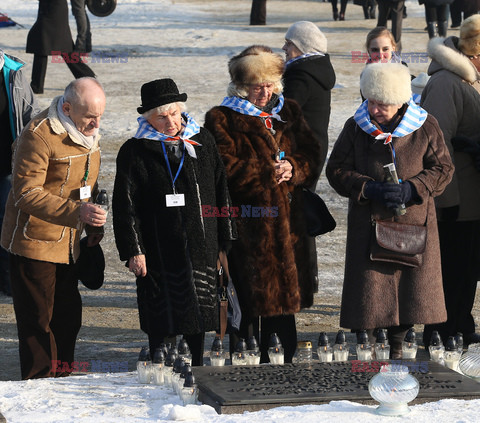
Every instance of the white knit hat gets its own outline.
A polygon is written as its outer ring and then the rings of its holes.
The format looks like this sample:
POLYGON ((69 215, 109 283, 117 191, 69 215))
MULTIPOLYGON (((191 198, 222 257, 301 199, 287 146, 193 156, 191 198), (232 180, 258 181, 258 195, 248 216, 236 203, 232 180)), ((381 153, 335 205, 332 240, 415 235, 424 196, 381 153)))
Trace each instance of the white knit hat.
POLYGON ((409 71, 406 66, 399 63, 374 63, 366 66, 361 75, 360 84, 361 92, 366 99, 372 99, 390 105, 400 105, 409 102, 412 95, 411 84, 411 79, 409 71))
POLYGON ((284 39, 292 41, 295 45, 303 54, 316 52, 327 53, 327 40, 325 36, 321 31, 314 23, 307 21, 300 21, 291 25, 287 31, 284 39))

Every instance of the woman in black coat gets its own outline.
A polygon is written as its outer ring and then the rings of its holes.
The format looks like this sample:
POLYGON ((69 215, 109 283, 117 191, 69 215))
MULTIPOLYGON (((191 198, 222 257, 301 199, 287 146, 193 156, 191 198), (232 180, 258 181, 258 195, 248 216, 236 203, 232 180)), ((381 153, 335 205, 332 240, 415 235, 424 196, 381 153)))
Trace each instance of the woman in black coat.
POLYGON ((27 37, 26 53, 34 53, 31 87, 35 94, 42 94, 44 89, 44 82, 46 74, 48 60, 48 56, 53 55, 57 56, 59 61, 65 61, 75 78, 86 77, 84 76, 95 77, 94 73, 82 60, 79 54, 71 54, 73 50, 74 45, 68 22, 68 5, 66 0, 39 0, 39 7, 36 21, 30 30, 27 37))
POLYGON ((187 94, 179 94, 177 86, 170 78, 148 82, 142 86, 142 106, 137 109, 141 114, 138 132, 120 148, 117 158, 117 169, 113 197, 113 221, 116 244, 121 258, 137 277, 137 297, 141 329, 148 334, 151 353, 170 337, 183 334, 192 352, 192 365, 203 365, 204 332, 218 329, 216 270, 219 253, 228 249, 230 241, 235 238, 235 230, 229 212, 231 204, 228 192, 224 166, 217 151, 213 137, 206 129, 200 128, 190 116, 182 111, 187 94))

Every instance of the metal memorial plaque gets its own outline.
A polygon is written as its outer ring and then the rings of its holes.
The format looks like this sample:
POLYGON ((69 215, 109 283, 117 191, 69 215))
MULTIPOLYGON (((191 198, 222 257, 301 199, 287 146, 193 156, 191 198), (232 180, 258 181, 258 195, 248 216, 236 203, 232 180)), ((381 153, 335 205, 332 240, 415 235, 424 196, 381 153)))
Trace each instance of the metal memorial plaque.
POLYGON ((411 404, 435 401, 444 398, 469 399, 480 398, 480 384, 473 380, 432 361, 398 360, 386 360, 380 363, 375 361, 369 362, 354 361, 326 363, 272 365, 268 364, 256 366, 235 366, 215 367, 207 366, 194 368, 194 373, 199 390, 199 401, 214 407, 219 414, 239 413, 288 405, 318 404, 327 403, 333 400, 346 400, 367 404, 376 404, 369 394, 368 383, 375 373, 379 371, 380 365, 385 363, 407 365, 420 384, 420 390, 416 399, 411 404))

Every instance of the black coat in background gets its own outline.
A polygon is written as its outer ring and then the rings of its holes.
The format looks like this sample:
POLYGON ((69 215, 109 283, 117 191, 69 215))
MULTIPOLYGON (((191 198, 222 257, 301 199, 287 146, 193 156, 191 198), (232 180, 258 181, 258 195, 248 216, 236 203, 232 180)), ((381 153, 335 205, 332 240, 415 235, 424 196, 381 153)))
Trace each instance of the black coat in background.
POLYGON ((66 0, 39 0, 39 6, 37 19, 28 34, 27 39, 26 52, 42 56, 48 56, 52 55, 52 51, 60 51, 65 53, 69 53, 73 51, 74 44, 68 22, 68 5, 66 0))
MULTIPOLYGON (((216 275, 216 265, 219 249, 234 238, 234 227, 230 218, 202 217, 202 206, 231 207, 227 186, 224 167, 210 133, 202 128, 201 132, 191 138, 203 145, 195 147, 197 160, 186 154, 184 163, 175 185, 178 193, 185 194, 185 207, 166 207, 165 194, 172 194, 172 184, 167 168, 161 141, 132 138, 124 143, 117 156, 117 169, 113 197, 113 221, 116 244, 122 261, 127 261, 132 256, 146 254, 147 277, 137 277, 137 297, 141 329, 149 335, 160 337, 182 334, 189 335, 217 329, 218 321, 216 275)), ((168 150, 173 176, 177 172, 180 160, 168 150)))
POLYGON ((300 105, 306 121, 314 133, 320 141, 321 149, 321 158, 319 165, 318 174, 320 174, 325 162, 328 151, 328 129, 331 106, 331 89, 335 86, 336 77, 328 53, 324 56, 311 56, 297 60, 288 65, 284 74, 284 97, 296 100, 300 105))

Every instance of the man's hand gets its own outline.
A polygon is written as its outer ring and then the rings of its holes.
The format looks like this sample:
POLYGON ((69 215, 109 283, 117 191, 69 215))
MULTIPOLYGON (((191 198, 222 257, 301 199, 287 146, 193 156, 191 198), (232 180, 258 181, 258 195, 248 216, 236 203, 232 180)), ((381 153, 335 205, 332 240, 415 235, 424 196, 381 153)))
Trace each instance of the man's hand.
POLYGON ((103 226, 106 222, 107 212, 100 207, 92 203, 86 202, 82 202, 80 208, 80 215, 79 217, 82 222, 95 227, 99 227, 103 226))
POLYGON ((130 258, 128 264, 129 270, 135 274, 135 276, 140 276, 145 277, 147 273, 146 262, 145 255, 138 255, 130 258))

